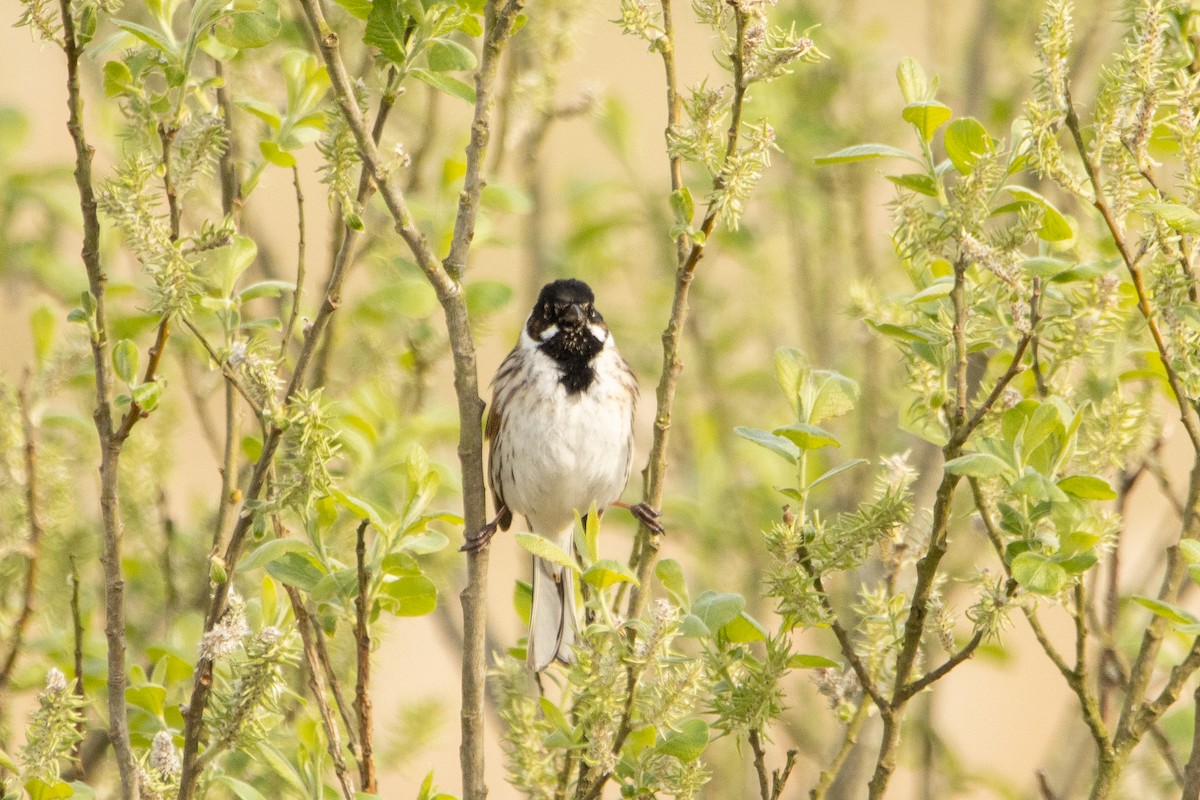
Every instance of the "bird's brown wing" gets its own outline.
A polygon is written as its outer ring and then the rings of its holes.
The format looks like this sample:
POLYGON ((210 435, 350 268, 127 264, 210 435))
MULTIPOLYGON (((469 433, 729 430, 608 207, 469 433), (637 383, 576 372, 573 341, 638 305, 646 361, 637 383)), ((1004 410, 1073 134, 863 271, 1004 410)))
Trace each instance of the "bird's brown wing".
POLYGON ((509 359, 505 360, 497 374, 497 379, 493 381, 494 389, 492 402, 488 410, 484 434, 489 443, 489 465, 488 476, 493 495, 494 506, 499 514, 497 521, 501 530, 508 530, 511 525, 513 514, 506 504, 503 493, 503 466, 505 454, 497 445, 497 438, 503 421, 504 403, 507 394, 502 391, 502 381, 509 359))

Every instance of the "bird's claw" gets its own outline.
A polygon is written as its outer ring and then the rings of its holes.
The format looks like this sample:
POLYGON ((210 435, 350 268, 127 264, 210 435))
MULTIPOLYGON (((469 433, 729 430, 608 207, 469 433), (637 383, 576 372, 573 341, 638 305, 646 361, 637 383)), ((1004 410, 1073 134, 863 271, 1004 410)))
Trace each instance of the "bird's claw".
POLYGON ((473 536, 467 537, 465 542, 459 549, 460 552, 468 552, 472 553, 477 552, 487 546, 497 531, 499 526, 497 519, 491 522, 486 524, 473 536))
POLYGON ((655 510, 645 503, 637 503, 629 507, 630 513, 641 523, 654 533, 660 535, 664 534, 665 530, 658 520, 662 516, 662 512, 655 510))

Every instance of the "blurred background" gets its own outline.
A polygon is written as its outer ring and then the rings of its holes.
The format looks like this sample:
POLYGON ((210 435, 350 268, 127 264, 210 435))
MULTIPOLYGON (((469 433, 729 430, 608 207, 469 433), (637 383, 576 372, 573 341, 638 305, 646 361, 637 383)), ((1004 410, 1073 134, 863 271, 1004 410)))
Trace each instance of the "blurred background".
MULTIPOLYGON (((693 594, 709 588, 743 593, 760 620, 774 614, 760 599, 761 527, 778 516, 787 477, 773 460, 731 433, 738 424, 770 428, 788 421, 789 409, 774 385, 770 356, 778 346, 801 348, 815 367, 838 370, 861 383, 861 405, 837 425, 843 444, 836 461, 906 451, 919 468, 937 451, 899 430, 898 411, 907 401, 897 356, 856 314, 861 299, 904 285, 889 236, 892 189, 875 163, 816 167, 813 158, 866 140, 913 148, 894 75, 899 58, 911 55, 940 80, 939 100, 1003 137, 1030 92, 1040 1, 916 0, 905 3, 779 0, 777 16, 810 34, 829 59, 753 91, 746 118, 770 117, 779 148, 737 231, 720 231, 709 244, 693 288, 666 490, 664 554, 684 563, 693 594)), ((470 260, 482 378, 486 381, 512 344, 539 286, 557 276, 586 279, 642 386, 637 470, 645 461, 674 271, 661 61, 640 40, 619 34, 616 3, 534 2, 509 60, 489 161, 489 193, 470 260)), ((437 507, 456 510, 455 410, 440 309, 376 208, 367 217, 368 236, 322 362, 331 396, 346 416, 340 471, 365 476, 417 440, 429 452, 443 480, 437 507)), ((1033 797, 1037 769, 1067 788, 1092 754, 1063 680, 1018 623, 918 702, 891 797, 1033 797)), ((34 358, 29 316, 45 305, 63 318, 84 287, 61 54, 18 28, 0 28, 0 286, 4 297, 0 370, 14 385, 34 358)), ((130 618, 154 619, 161 575, 155 556, 166 535, 195 542, 173 566, 182 590, 203 587, 220 456, 211 445, 219 376, 197 359, 169 358, 163 370, 174 390, 132 441, 126 479, 144 500, 127 510, 130 618), (186 430, 187 447, 154 448, 154 431, 186 430)), ((377 653, 376 710, 384 797, 411 797, 430 768, 445 791, 457 791, 458 683, 462 557, 452 547, 430 559, 441 596, 436 614, 388 622, 377 653)), ((406 179, 416 214, 435 235, 444 233, 456 206, 468 106, 415 83, 399 104, 388 133, 413 158, 406 179)), ((242 222, 259 243, 258 274, 286 278, 292 275, 297 217, 289 170, 267 167, 242 222)), ((789 688, 787 721, 771 752, 797 746, 801 754, 788 796, 798 797, 830 758, 839 722, 803 675, 789 688)), ((495 648, 510 648, 524 632, 512 605, 513 580, 527 577, 528 555, 502 535, 493 543, 490 628, 495 648)), ((314 152, 296 152, 308 210, 309 279, 302 314, 314 312, 333 230, 314 152)), ((1121 2, 1083 0, 1076 5, 1079 96, 1120 34, 1121 2)), ((99 580, 93 483, 59 485, 63 498, 53 523, 73 531, 62 546, 79 555, 86 582, 99 580)), ((679 3, 678 65, 683 86, 721 80, 708 31, 690 23, 687 3, 679 3)), ((755 778, 731 742, 711 749, 709 798, 757 797, 755 778)), ((46 653, 61 649, 65 582, 48 567, 31 636, 46 653)), ((27 659, 7 706, 7 751, 20 747, 22 721, 48 664, 27 659)), ((1128 514, 1149 543, 1169 533, 1170 514, 1157 487, 1139 485, 1128 514)), ((85 86, 101 175, 116 159, 101 133, 116 125, 93 64, 85 86)), ((879 730, 871 723, 832 797, 862 797, 879 730)), ((605 551, 624 559, 633 537, 628 517, 606 517, 605 551)), ((845 480, 815 498, 825 514, 850 508, 862 486, 845 480)), ((78 449, 46 467, 73 476, 70 459, 95 464, 94 440, 85 427, 75 432, 78 449)), ((102 613, 93 596, 85 605, 95 666, 100 667, 102 613)), ((508 798, 498 743, 487 752, 492 797, 508 798)), ((1171 735, 1190 736, 1190 713, 1171 713, 1163 724, 1171 735)), ((1156 565, 1129 555, 1128 580, 1146 582, 1156 565)), ((831 635, 800 643, 798 651, 836 655, 831 635)), ((116 284, 142 280, 124 259, 114 255, 116 284)), ((183 640, 200 625, 195 610, 175 620, 183 640)), ((1069 638, 1067 619, 1046 615, 1050 633, 1069 638)), ((11 21, 21 12, 16 0, 3 0, 11 21)), ((636 474, 625 499, 639 498, 636 474)), ((970 564, 970 547, 952 554, 970 564)))

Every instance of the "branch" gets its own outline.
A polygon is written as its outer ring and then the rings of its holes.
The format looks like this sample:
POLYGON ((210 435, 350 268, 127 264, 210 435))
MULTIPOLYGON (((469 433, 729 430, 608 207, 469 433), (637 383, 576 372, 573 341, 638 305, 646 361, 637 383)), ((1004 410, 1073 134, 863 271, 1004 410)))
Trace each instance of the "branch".
POLYGON ((34 608, 38 563, 44 531, 38 508, 37 455, 35 432, 29 410, 30 401, 28 387, 31 375, 27 372, 18 394, 18 403, 24 442, 25 491, 26 521, 28 528, 25 571, 21 596, 21 609, 12 627, 8 650, 0 664, 0 695, 4 694, 21 650, 25 633, 32 618, 34 608))
POLYGON ((334 764, 334 768, 345 800, 355 800, 356 794, 349 776, 349 771, 342 754, 338 729, 323 686, 320 680, 321 670, 314 632, 317 628, 309 615, 298 590, 293 586, 284 584, 301 635, 305 657, 308 668, 309 689, 318 707, 326 735, 329 752, 334 764))
POLYGON ((1184 773, 1185 777, 1180 800, 1200 800, 1200 685, 1193 693, 1193 706, 1194 728, 1191 754, 1187 763, 1184 773))
POLYGON ((293 165, 292 169, 294 193, 296 200, 298 219, 297 267, 296 272, 295 286, 292 299, 292 307, 282 336, 278 361, 282 364, 295 330, 295 326, 298 319, 306 270, 306 248, 304 202, 298 167, 293 165))
POLYGON ((848 724, 841 744, 827 768, 820 773, 817 783, 810 792, 810 800, 824 800, 826 794, 840 774, 849 756, 857 742, 857 738, 869 715, 870 706, 864 702, 860 702, 854 714, 848 724))
MULTIPOLYGON (((499 57, 524 0, 489 1, 485 5, 485 29, 480 67, 475 76, 476 100, 467 155, 467 168, 450 253, 444 265, 438 262, 427 239, 414 222, 402 190, 388 179, 374 141, 367 134, 340 52, 338 35, 328 26, 317 0, 299 0, 329 73, 338 104, 358 146, 366 172, 378 188, 398 231, 433 287, 445 316, 455 368, 455 388, 460 426, 458 450, 462 474, 465 535, 481 528, 486 520, 486 489, 483 470, 482 404, 478 389, 478 375, 472 331, 459 279, 465 269, 483 183, 480 173, 486 147, 493 100, 492 92, 499 57)), ((486 589, 489 549, 481 548, 467 556, 468 578, 463 594, 464 634, 460 756, 465 800, 485 799, 483 733, 486 665, 486 589)))
MULTIPOLYGON (((646 466, 643 471, 643 503, 654 509, 661 509, 666 477, 669 436, 678 381, 683 366, 679 350, 688 315, 688 301, 691 282, 718 217, 718 205, 715 197, 710 203, 700 229, 703 236, 689 245, 687 238, 681 236, 678 243, 678 262, 670 318, 662 334, 663 350, 662 369, 656 393, 656 411, 652 445, 646 466)), ((731 121, 727 133, 726 160, 737 151, 747 85, 742 62, 744 47, 747 13, 735 5, 736 34, 734 44, 729 54, 733 75, 733 96, 731 104, 731 121)), ((627 618, 638 618, 644 607, 658 549, 658 535, 643 522, 639 527, 633 553, 638 580, 631 589, 627 611, 627 618)), ((669 0, 662 0, 665 45, 662 50, 667 77, 668 123, 677 124, 681 110, 673 59, 674 33, 669 0)), ((681 161, 671 159, 672 192, 682 187, 681 161)), ((720 176, 714 180, 714 190, 722 188, 720 176)))
POLYGON ((748 740, 753 752, 753 761, 758 779, 761 800, 771 800, 771 796, 768 772, 765 761, 765 752, 762 745, 759 730, 755 728, 751 728, 748 733, 748 740))
POLYGON ((100 230, 91 169, 94 150, 87 141, 83 125, 83 105, 79 76, 80 49, 76 35, 70 0, 59 0, 62 29, 62 44, 67 63, 68 127, 75 150, 74 176, 79 197, 83 226, 81 257, 87 276, 90 293, 95 302, 94 329, 90 340, 95 378, 95 404, 93 416, 101 451, 100 494, 103 545, 101 559, 104 570, 109 728, 109 735, 118 767, 121 800, 138 800, 140 794, 130 740, 125 694, 126 687, 124 586, 120 550, 121 523, 117 498, 118 469, 120 442, 115 440, 109 396, 110 375, 107 347, 107 326, 105 292, 106 277, 100 261, 99 244, 100 230))
POLYGON ((360 763, 360 783, 363 793, 373 793, 377 792, 372 737, 372 705, 370 696, 371 640, 368 624, 369 608, 369 586, 370 576, 365 561, 365 532, 370 523, 370 519, 363 519, 357 528, 356 539, 356 550, 358 593, 355 601, 356 609, 356 625, 355 630, 357 665, 357 679, 354 705, 358 722, 361 752, 360 763))
MULTIPOLYGON (((71 590, 70 607, 72 620, 74 693, 82 701, 86 699, 84 684, 84 655, 83 650, 84 630, 80 605, 79 575, 75 556, 72 552, 69 556, 70 571, 69 576, 71 590)), ((76 769, 81 776, 85 776, 82 748, 86 724, 82 715, 76 723, 78 739, 73 749, 72 756, 76 769)))

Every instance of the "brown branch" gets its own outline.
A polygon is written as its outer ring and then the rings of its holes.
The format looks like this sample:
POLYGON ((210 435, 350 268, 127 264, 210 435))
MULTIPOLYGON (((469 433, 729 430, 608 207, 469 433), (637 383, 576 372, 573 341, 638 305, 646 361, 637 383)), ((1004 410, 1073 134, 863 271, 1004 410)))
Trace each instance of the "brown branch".
POLYGON ((28 535, 25 555, 26 563, 21 595, 21 608, 11 628, 11 637, 6 654, 0 662, 0 696, 4 695, 23 645, 24 637, 34 612, 38 564, 44 531, 38 507, 37 454, 36 434, 30 414, 29 384, 32 376, 27 372, 18 393, 18 405, 24 442, 23 453, 25 472, 25 512, 28 535))
MULTIPOLYGON (((472 535, 484 525, 486 513, 486 487, 483 474, 482 401, 479 396, 475 349, 460 279, 466 265, 466 255, 472 241, 482 179, 479 173, 488 140, 489 121, 494 100, 492 94, 498 60, 523 1, 486 2, 482 57, 475 78, 476 100, 467 155, 467 166, 450 253, 444 264, 438 262, 427 239, 414 222, 402 191, 388 177, 374 141, 367 135, 340 52, 338 35, 327 24, 318 0, 299 0, 330 76, 337 103, 355 139, 366 171, 380 192, 398 231, 433 287, 444 313, 455 366, 455 388, 460 426, 458 450, 462 474, 465 533, 472 535)), ((483 800, 487 793, 484 772, 483 733, 486 665, 486 591, 488 548, 480 548, 467 556, 468 578, 463 593, 464 634, 460 755, 464 800, 483 800)))
POLYGON ((773 770, 772 775, 772 788, 770 800, 779 800, 795 766, 799 750, 792 748, 787 750, 785 757, 785 763, 782 769, 773 770))
MULTIPOLYGON (((79 576, 75 554, 68 555, 69 561, 69 579, 71 591, 70 604, 72 623, 74 694, 82 701, 86 699, 84 684, 84 629, 80 607, 79 576)), ((81 752, 86 728, 86 723, 82 715, 75 726, 80 737, 73 748, 72 757, 77 772, 83 777, 84 773, 84 763, 81 752)))
POLYGON ((356 623, 355 630, 357 665, 357 678, 354 705, 358 723, 361 754, 359 763, 360 771, 360 785, 363 792, 376 793, 376 779, 373 752, 372 705, 370 694, 371 654, 371 639, 368 625, 370 576, 365 559, 365 532, 370 523, 370 519, 363 519, 357 528, 356 539, 356 555, 358 590, 356 600, 356 623))
POLYGON ((298 220, 297 227, 298 240, 297 247, 297 263, 295 285, 292 300, 292 307, 282 335, 278 362, 282 365, 289 345, 293 337, 299 313, 306 271, 306 247, 304 201, 298 168, 294 164, 292 169, 294 193, 296 200, 298 220))
POLYGON ((857 738, 869 716, 870 707, 863 698, 859 703, 855 712, 848 724, 842 741, 837 751, 827 767, 819 774, 817 783, 809 794, 811 800, 823 800, 842 770, 850 754, 857 743, 857 738))
MULTIPOLYGON (((308 671, 309 689, 317 704, 327 739, 328 750, 334 764, 334 770, 339 782, 345 800, 355 800, 356 795, 349 775, 349 771, 342 753, 338 728, 323 686, 320 680, 321 670, 314 632, 318 627, 312 620, 297 589, 290 585, 284 584, 301 636, 308 671)), ((364 787, 363 791, 369 791, 364 787)))
POLYGON ((771 800, 770 788, 768 771, 765 760, 765 753, 758 728, 751 728, 748 734, 748 740, 753 753, 753 761, 758 780, 761 800, 771 800))
POLYGON ((1191 754, 1184 771, 1185 777, 1181 794, 1181 800, 1200 800, 1200 686, 1197 687, 1193 694, 1193 709, 1194 727, 1191 754))
MULTIPOLYGON (((669 320, 661 336, 663 347, 662 369, 656 393, 656 411, 650 455, 643 471, 643 503, 654 509, 661 509, 668 463, 668 448, 675 396, 683 365, 680 355, 680 342, 687 323, 690 288, 697 266, 716 223, 719 211, 716 197, 710 202, 700 230, 703 235, 689 245, 682 236, 678 245, 679 264, 676 271, 674 293, 669 320)), ((729 56, 732 65, 733 87, 730 124, 727 133, 726 160, 737 152, 747 84, 742 60, 748 13, 735 5, 736 34, 729 56)), ((638 530, 633 553, 638 579, 630 591, 627 616, 632 619, 640 615, 645 605, 661 536, 642 522, 638 530)), ((667 76, 668 119, 677 121, 680 110, 673 58, 674 38, 669 0, 662 0, 665 45, 662 49, 667 76)), ((672 191, 682 188, 681 166, 673 159, 671 165, 672 191)), ((719 177, 714 180, 714 190, 720 191, 722 182, 719 177)))
POLYGON ((109 736, 117 763, 122 800, 138 800, 140 795, 130 740, 125 695, 126 684, 124 583, 121 569, 120 540, 122 530, 117 495, 120 442, 116 440, 109 398, 110 375, 107 347, 107 326, 105 288, 107 279, 100 261, 99 242, 100 230, 91 169, 94 150, 87 141, 83 125, 83 105, 79 75, 80 49, 70 0, 60 0, 59 7, 62 26, 62 44, 67 64, 68 128, 75 150, 74 174, 83 222, 81 257, 88 279, 89 291, 95 303, 90 340, 95 378, 95 404, 93 416, 101 453, 100 479, 100 498, 103 546, 101 559, 104 573, 107 652, 109 736))

